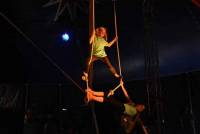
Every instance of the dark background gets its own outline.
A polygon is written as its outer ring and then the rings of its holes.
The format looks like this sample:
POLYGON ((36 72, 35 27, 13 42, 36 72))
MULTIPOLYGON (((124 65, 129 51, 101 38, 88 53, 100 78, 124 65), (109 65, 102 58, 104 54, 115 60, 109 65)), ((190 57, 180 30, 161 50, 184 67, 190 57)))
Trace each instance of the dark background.
MULTIPOLYGON (((42 7, 50 1, 22 1, 16 2, 2 1, 1 6, 2 13, 6 16, 16 25, 40 48, 57 64, 74 79, 80 83, 80 77, 85 64, 85 60, 88 55, 88 23, 87 2, 83 1, 76 2, 83 8, 77 8, 75 19, 71 20, 67 8, 55 22, 54 20, 58 4, 47 7, 42 7), (68 42, 63 42, 60 35, 64 32, 69 32, 71 40, 68 42)), ((153 21, 154 25, 154 41, 158 46, 159 50, 160 72, 161 76, 172 75, 187 72, 199 70, 199 37, 199 8, 190 1, 185 0, 181 2, 177 0, 169 1, 156 2, 154 8, 155 16, 153 21)), ((2 33, 1 40, 2 44, 1 47, 2 63, 1 70, 5 75, 4 79, 12 79, 8 75, 16 77, 19 76, 23 81, 40 82, 53 82, 57 81, 68 82, 58 70, 28 41, 21 35, 1 16, 1 29, 2 33), (11 68, 15 65, 15 69, 11 68)), ((143 79, 144 73, 144 48, 143 44, 144 36, 144 19, 142 1, 138 0, 134 1, 127 0, 123 1, 118 0, 117 3, 117 16, 119 43, 122 71, 124 77, 128 82, 137 79, 143 79)), ((96 4, 96 27, 101 26, 107 27, 109 32, 109 40, 113 39, 114 33, 113 2, 109 1, 103 1, 99 0, 96 4)), ((112 78, 105 67, 101 64, 96 67, 94 72, 98 77, 95 83, 109 83, 112 78)), ((114 46, 106 51, 113 65, 117 67, 117 60, 116 47, 114 46)))

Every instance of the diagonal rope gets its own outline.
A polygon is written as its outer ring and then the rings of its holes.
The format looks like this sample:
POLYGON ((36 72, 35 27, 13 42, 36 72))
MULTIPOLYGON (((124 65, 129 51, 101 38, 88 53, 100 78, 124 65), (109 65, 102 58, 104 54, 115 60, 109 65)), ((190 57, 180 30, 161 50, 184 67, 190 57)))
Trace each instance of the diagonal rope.
POLYGON ((127 100, 131 100, 125 87, 124 88, 124 83, 121 78, 120 82, 121 83, 117 85, 114 89, 110 90, 110 91, 107 96, 108 97, 112 95, 114 95, 115 91, 121 87, 122 91, 123 91, 124 95, 127 99, 127 100))
POLYGON ((68 79, 77 87, 84 93, 86 92, 80 87, 78 83, 73 80, 71 76, 64 71, 61 67, 56 64, 57 63, 52 60, 54 59, 52 59, 40 48, 35 44, 37 43, 33 43, 35 42, 29 37, 18 27, 7 17, 1 12, 0 11, 0 15, 13 27, 26 39, 29 43, 33 46, 46 58, 47 58, 48 61, 55 67, 68 79))
POLYGON ((114 94, 115 91, 120 87, 121 87, 121 84, 118 85, 112 90, 108 93, 107 97, 109 97, 114 94))

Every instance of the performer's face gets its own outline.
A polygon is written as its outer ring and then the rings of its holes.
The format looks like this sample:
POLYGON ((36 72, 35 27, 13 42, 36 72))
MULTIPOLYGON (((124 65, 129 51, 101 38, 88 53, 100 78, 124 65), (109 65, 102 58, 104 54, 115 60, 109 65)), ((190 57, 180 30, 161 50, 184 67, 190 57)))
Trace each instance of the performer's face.
POLYGON ((136 107, 137 111, 142 112, 145 108, 145 106, 141 104, 137 104, 136 107))
POLYGON ((99 28, 96 33, 98 35, 96 36, 103 37, 106 35, 106 30, 103 28, 99 28))

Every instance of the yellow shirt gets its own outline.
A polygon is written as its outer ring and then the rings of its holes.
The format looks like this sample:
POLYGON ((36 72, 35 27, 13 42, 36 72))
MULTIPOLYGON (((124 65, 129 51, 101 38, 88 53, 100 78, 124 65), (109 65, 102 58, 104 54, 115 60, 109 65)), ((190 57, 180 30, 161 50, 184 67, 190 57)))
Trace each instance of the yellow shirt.
POLYGON ((129 115, 133 117, 134 116, 137 114, 137 111, 134 105, 125 103, 124 106, 125 106, 125 110, 124 113, 129 115))
POLYGON ((93 49, 93 53, 92 54, 96 56, 97 57, 98 57, 102 58, 107 56, 107 55, 105 51, 104 47, 108 45, 108 43, 104 38, 100 37, 96 37, 94 38, 93 49))

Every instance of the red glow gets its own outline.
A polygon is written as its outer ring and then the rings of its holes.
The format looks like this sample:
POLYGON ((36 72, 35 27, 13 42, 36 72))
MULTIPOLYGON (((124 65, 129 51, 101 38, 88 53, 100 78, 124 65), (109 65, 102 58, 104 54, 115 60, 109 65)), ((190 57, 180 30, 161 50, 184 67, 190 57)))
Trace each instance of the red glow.
POLYGON ((192 0, 192 2, 200 8, 200 0, 192 0))

